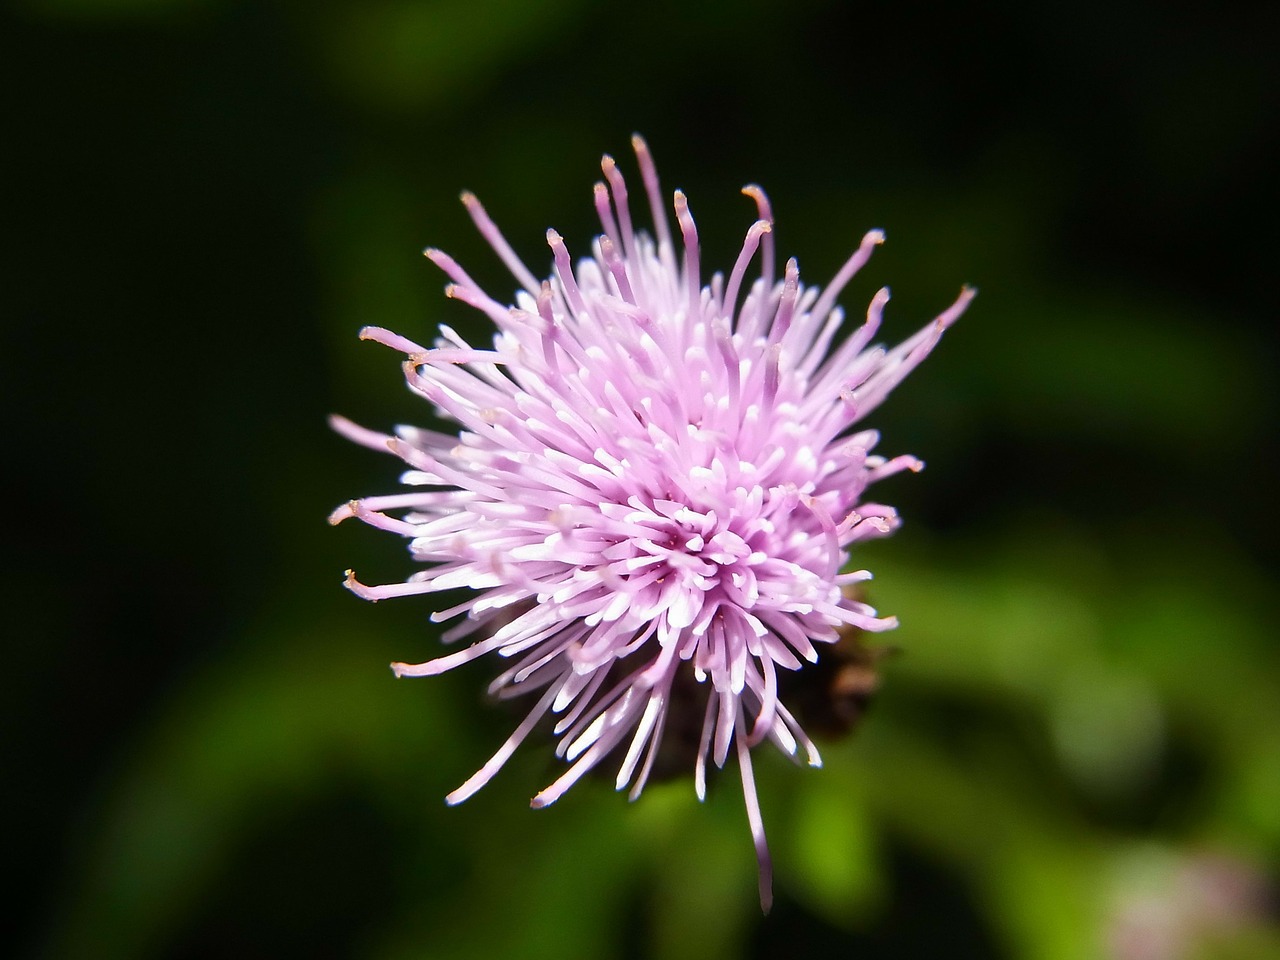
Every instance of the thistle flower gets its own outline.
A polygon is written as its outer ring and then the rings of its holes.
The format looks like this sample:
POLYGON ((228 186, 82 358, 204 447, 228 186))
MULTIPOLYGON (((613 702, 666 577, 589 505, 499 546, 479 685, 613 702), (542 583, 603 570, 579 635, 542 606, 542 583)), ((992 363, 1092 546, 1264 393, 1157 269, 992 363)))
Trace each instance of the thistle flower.
POLYGON ((490 780, 544 716, 553 715, 557 755, 571 766, 531 801, 536 809, 550 804, 625 742, 615 784, 636 799, 649 778, 671 708, 688 709, 690 697, 703 717, 694 770, 695 791, 704 798, 708 760, 721 768, 735 752, 758 863, 762 907, 771 903, 771 867, 752 770, 751 749, 765 740, 817 767, 820 753, 778 696, 778 670, 800 670, 846 627, 878 632, 897 626, 845 589, 872 576, 865 570, 842 572, 856 543, 891 533, 900 522, 893 508, 863 498, 871 482, 923 464, 910 456, 879 457, 875 430, 852 430, 928 353, 973 296, 968 288, 934 321, 893 349, 870 347, 889 296, 887 288, 874 295, 862 326, 831 350, 844 316, 835 299, 884 237, 871 230, 825 290, 801 285, 794 258, 776 278, 771 205, 759 186, 743 188, 758 210, 731 271, 702 283, 697 230, 684 193, 673 194, 680 246, 674 244, 651 154, 640 137, 632 139, 657 239, 633 228, 624 178, 608 155, 593 195, 603 231, 576 268, 560 235, 548 230, 554 274, 542 282, 522 263, 473 194, 461 197, 477 228, 520 285, 511 308, 493 299, 449 256, 433 248, 424 252, 449 278, 446 294, 486 314, 498 328, 491 349, 474 347, 446 325, 430 349, 380 327, 359 334, 401 352, 407 385, 461 428, 457 436, 403 425, 387 436, 334 417, 333 426, 349 439, 404 459, 407 492, 352 501, 332 514, 331 523, 351 517, 407 538, 412 556, 427 566, 402 583, 368 587, 348 571, 346 586, 369 601, 469 588, 467 599, 430 617, 437 622, 463 618, 443 634, 446 643, 471 638, 470 646, 421 664, 393 663, 396 676, 434 676, 493 652, 510 663, 488 688, 499 699, 536 694, 534 705, 504 745, 446 801, 459 804, 490 780), (759 258, 759 276, 747 283, 748 269, 759 258))

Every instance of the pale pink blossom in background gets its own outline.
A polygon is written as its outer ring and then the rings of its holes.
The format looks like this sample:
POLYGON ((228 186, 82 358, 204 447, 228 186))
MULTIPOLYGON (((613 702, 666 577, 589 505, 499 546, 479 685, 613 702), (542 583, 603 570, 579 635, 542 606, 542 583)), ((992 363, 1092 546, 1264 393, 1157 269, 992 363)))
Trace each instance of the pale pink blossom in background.
MULTIPOLYGON (((1223 850, 1178 851, 1156 847, 1134 850, 1120 861, 1108 895, 1108 914, 1105 926, 1106 954, 1112 960, 1194 960, 1215 944, 1232 943, 1232 938, 1265 927, 1274 895, 1265 872, 1248 859, 1223 850)), ((1209 955, 1221 955, 1214 949, 1209 955)))
POLYGON ((508 662, 489 689, 498 698, 537 697, 526 718, 486 764, 446 799, 458 804, 488 782, 545 715, 553 714, 557 753, 569 768, 531 802, 546 807, 614 750, 621 752, 615 784, 637 798, 650 775, 673 701, 694 696, 703 719, 694 768, 695 792, 704 797, 708 760, 720 768, 735 753, 759 864, 761 905, 771 905, 771 868, 751 765, 751 749, 765 740, 817 767, 820 754, 778 696, 778 670, 801 670, 846 627, 879 632, 896 626, 846 589, 872 575, 866 570, 843 571, 857 542, 890 534, 900 522, 892 507, 863 498, 873 481, 923 465, 911 456, 879 457, 875 430, 853 430, 928 353, 973 297, 969 288, 935 320, 891 350, 872 345, 890 292, 877 292, 860 327, 839 343, 843 314, 835 299, 884 237, 871 230, 825 290, 801 285, 794 258, 776 275, 771 208, 760 187, 744 188, 759 212, 731 269, 703 284, 697 231, 684 193, 673 195, 678 241, 673 240, 650 151, 638 136, 633 141, 655 236, 634 229, 622 174, 607 155, 594 199, 604 231, 576 266, 559 234, 547 231, 555 271, 540 282, 515 254, 474 195, 462 199, 479 230, 521 286, 510 308, 492 298, 448 255, 430 248, 425 254, 451 279, 445 292, 486 314, 498 329, 491 347, 474 347, 447 326, 430 348, 381 328, 366 328, 360 335, 401 351, 407 384, 461 429, 457 435, 404 426, 387 436, 334 417, 335 429, 353 440, 404 459, 407 492, 352 501, 332 514, 332 523, 352 516, 404 537, 423 568, 403 583, 367 587, 348 572, 347 587, 369 600, 469 588, 466 601, 431 615, 436 622, 462 618, 444 633, 445 642, 472 641, 454 653, 419 664, 393 664, 397 676, 436 675, 493 652, 508 662))

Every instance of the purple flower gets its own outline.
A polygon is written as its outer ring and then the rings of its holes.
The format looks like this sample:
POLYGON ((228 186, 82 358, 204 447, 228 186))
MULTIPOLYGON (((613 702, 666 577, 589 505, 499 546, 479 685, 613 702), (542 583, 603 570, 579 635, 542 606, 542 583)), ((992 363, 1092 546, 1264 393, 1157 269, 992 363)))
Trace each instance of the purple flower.
POLYGON ((346 586, 368 600, 469 588, 466 601, 431 615, 435 622, 464 618, 444 634, 445 641, 474 640, 458 652, 419 664, 392 664, 397 676, 433 676, 493 652, 510 662, 488 689, 499 698, 536 694, 536 705, 489 761, 446 799, 458 804, 488 782, 544 715, 555 716, 556 753, 571 766, 531 802, 546 807, 614 750, 623 752, 615 783, 636 799, 651 772, 669 714, 695 706, 702 718, 694 771, 696 793, 704 797, 708 758, 719 767, 735 752, 759 864, 761 904, 771 903, 771 868, 751 765, 751 749, 765 740, 817 767, 819 752, 778 697, 778 670, 799 670, 846 627, 878 632, 896 626, 846 589, 872 575, 865 570, 842 572, 854 544, 891 533, 899 523, 893 508, 863 498, 870 483, 922 462, 873 454, 877 432, 851 428, 926 356, 974 295, 968 287, 936 320, 893 349, 870 346, 890 294, 883 288, 872 299, 863 324, 832 350, 843 316, 835 299, 884 237, 871 230, 825 290, 801 286, 794 258, 776 278, 770 203, 760 187, 743 188, 759 210, 731 271, 702 284, 697 230, 683 192, 673 195, 680 245, 673 242, 649 148, 638 136, 633 141, 657 239, 633 228, 623 176, 607 155, 594 200, 604 231, 575 268, 561 236, 548 230, 555 273, 542 282, 520 261, 474 195, 461 197, 476 226, 521 286, 512 308, 493 300, 450 256, 431 248, 425 254, 451 279, 445 293, 485 313, 498 328, 491 349, 474 347, 447 326, 430 349, 379 327, 360 334, 403 353, 406 383, 461 429, 457 436, 402 425, 387 436, 334 417, 334 428, 356 442, 400 456, 409 492, 352 501, 330 516, 333 524, 351 516, 409 539, 412 555, 427 566, 403 583, 367 587, 348 570, 346 586), (759 276, 745 278, 758 257, 759 276))

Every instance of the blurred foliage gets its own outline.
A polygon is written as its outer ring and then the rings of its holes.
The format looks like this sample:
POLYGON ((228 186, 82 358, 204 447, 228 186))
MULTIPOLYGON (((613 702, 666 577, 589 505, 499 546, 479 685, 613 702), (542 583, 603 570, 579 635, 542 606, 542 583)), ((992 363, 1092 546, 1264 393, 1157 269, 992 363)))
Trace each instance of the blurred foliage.
POLYGON ((387 0, 359 5, 213 0, 23 0, 0 28, 15 190, 4 227, 2 380, 12 391, 7 502, 20 506, 2 592, 18 635, 7 640, 5 767, 13 796, 14 949, 47 957, 766 957, 845 951, 869 958, 1208 960, 1280 957, 1280 655, 1274 641, 1276 344, 1269 302, 1278 108, 1276 60, 1251 52, 1275 15, 1224 9, 1211 18, 1104 7, 901 10, 831 2, 610 6, 560 0, 387 0), (869 718, 812 772, 760 751, 757 772, 777 869, 777 909, 761 919, 736 772, 729 769, 699 806, 687 780, 653 785, 634 806, 590 780, 545 812, 523 802, 555 775, 550 753, 531 742, 486 790, 456 809, 441 800, 501 743, 512 718, 482 702, 484 666, 425 681, 393 682, 385 663, 432 652, 425 603, 358 605, 337 586, 344 566, 399 580, 409 564, 384 537, 322 524, 334 503, 392 488, 397 469, 325 431, 332 409, 377 426, 427 415, 403 394, 395 359, 353 337, 368 322, 424 339, 438 321, 482 332, 417 254, 428 243, 448 249, 500 298, 510 284, 454 202, 459 188, 476 189, 527 263, 544 265, 543 230, 553 223, 580 252, 591 235, 593 154, 623 151, 632 128, 649 136, 667 187, 688 188, 710 263, 727 264, 753 213, 736 188, 756 180, 771 190, 783 253, 798 252, 810 283, 829 277, 867 226, 887 226, 891 241, 841 299, 852 315, 881 282, 894 285, 887 337, 904 335, 971 280, 982 296, 941 348, 875 417, 888 449, 924 455, 931 469, 883 490, 909 521, 899 536, 866 551, 876 606, 903 619, 869 718))

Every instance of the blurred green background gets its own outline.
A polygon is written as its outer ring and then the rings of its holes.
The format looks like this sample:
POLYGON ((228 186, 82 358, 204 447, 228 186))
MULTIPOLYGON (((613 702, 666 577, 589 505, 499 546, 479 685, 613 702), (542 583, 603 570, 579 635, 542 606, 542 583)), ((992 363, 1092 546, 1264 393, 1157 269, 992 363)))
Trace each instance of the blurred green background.
POLYGON ((1280 957, 1280 652, 1275 641, 1277 339, 1274 333, 1280 69, 1263 42, 1280 34, 1275 5, 1195 10, 1151 3, 935 5, 735 2, 591 4, 576 0, 376 0, 361 4, 195 0, 23 0, 0 15, 4 177, 0 326, 6 453, 3 711, 7 956, 90 958, 804 957, 1164 960, 1280 957), (876 488, 907 520, 899 536, 864 550, 877 606, 903 620, 868 720, 850 739, 824 743, 825 769, 799 770, 762 750, 756 764, 777 867, 775 912, 760 917, 745 817, 733 770, 697 805, 688 779, 654 786, 633 806, 599 780, 535 814, 525 801, 555 775, 549 748, 531 743, 485 791, 455 810, 442 801, 505 737, 512 715, 484 704, 489 663, 430 680, 394 682, 386 664, 435 654, 426 600, 364 605, 338 586, 348 565, 372 583, 402 579, 411 565, 395 538, 323 519, 338 502, 394 489, 397 466, 328 432, 334 410, 375 427, 427 419, 387 350, 355 341, 361 324, 382 324, 422 341, 440 321, 478 329, 419 252, 428 243, 449 250, 501 300, 513 287, 455 199, 475 190, 529 264, 547 270, 546 227, 586 251, 600 151, 624 158, 633 129, 648 136, 667 189, 684 187, 699 221, 706 263, 728 267, 754 212, 737 188, 754 180, 772 194, 780 253, 798 255, 806 280, 824 284, 869 227, 885 227, 890 240, 841 300, 854 316, 881 283, 894 286, 885 337, 909 334, 971 282, 982 294, 935 354, 873 418, 888 453, 915 452, 930 469, 876 488))

